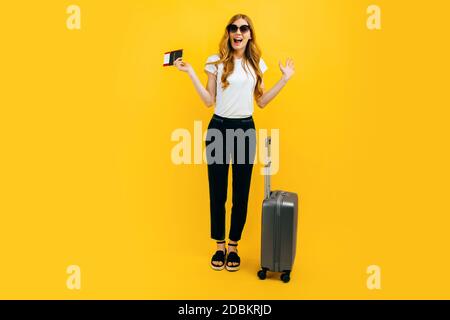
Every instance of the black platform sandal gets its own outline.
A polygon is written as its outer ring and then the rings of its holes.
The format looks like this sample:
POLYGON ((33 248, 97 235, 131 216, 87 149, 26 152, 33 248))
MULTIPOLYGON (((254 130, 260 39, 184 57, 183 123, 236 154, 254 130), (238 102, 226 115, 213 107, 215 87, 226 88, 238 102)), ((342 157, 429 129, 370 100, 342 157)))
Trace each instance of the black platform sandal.
MULTIPOLYGON (((215 254, 213 256, 210 263, 212 268, 217 271, 223 270, 225 267, 226 253, 227 251, 225 247, 225 251, 221 250, 217 250, 215 254), (223 262, 222 263, 221 265, 217 265, 213 264, 213 261, 219 262, 223 262)), ((225 241, 218 241, 217 244, 225 243, 225 241)))
MULTIPOLYGON (((238 271, 240 268, 240 258, 238 254, 237 253, 237 249, 235 253, 235 251, 230 252, 228 255, 226 265, 226 269, 229 271, 238 271), (235 265, 230 265, 227 263, 238 263, 235 265)), ((229 246, 232 246, 237 247, 238 244, 237 243, 233 244, 234 243, 228 243, 229 246)))

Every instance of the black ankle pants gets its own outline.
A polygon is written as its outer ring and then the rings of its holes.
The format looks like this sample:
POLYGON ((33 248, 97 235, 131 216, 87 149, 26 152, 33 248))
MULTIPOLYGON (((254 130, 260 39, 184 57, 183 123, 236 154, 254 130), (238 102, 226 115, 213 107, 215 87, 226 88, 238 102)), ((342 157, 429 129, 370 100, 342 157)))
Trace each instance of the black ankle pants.
POLYGON ((246 220, 249 192, 253 165, 255 157, 256 145, 256 135, 254 122, 252 116, 238 119, 222 117, 214 114, 208 126, 207 134, 205 143, 206 147, 206 157, 208 168, 208 173, 210 204, 211 234, 211 238, 217 240, 225 240, 225 220, 226 214, 225 206, 227 198, 229 162, 232 162, 232 200, 231 219, 229 239, 235 241, 240 241, 246 220))

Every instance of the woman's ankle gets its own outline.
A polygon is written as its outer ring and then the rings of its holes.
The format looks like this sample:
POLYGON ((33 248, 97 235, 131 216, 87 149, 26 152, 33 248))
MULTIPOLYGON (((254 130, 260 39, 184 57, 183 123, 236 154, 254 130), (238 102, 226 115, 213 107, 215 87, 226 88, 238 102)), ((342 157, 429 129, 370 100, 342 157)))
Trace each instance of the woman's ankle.
POLYGON ((236 252, 237 250, 238 241, 229 240, 228 245, 229 252, 236 252))
POLYGON ((220 250, 225 251, 225 247, 226 243, 225 241, 216 241, 217 246, 217 250, 220 250))

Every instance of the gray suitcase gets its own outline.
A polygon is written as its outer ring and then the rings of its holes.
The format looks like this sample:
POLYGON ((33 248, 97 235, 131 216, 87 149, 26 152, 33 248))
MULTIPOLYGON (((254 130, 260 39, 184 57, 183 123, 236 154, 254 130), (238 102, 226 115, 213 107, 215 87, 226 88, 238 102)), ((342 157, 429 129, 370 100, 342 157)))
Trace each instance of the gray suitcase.
POLYGON ((278 272, 282 272, 280 279, 286 283, 290 281, 290 275, 294 262, 296 251, 297 225, 298 215, 298 197, 296 193, 276 190, 271 192, 270 177, 270 168, 271 162, 270 157, 271 137, 266 138, 267 157, 267 161, 265 165, 265 196, 262 206, 261 248, 261 269, 258 273, 258 277, 263 281, 266 277, 267 271, 278 272))

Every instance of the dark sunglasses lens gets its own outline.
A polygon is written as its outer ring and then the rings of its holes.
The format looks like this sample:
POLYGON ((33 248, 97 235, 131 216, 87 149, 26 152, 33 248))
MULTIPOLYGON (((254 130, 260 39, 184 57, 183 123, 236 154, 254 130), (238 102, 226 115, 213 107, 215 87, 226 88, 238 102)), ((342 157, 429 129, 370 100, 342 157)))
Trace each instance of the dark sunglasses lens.
POLYGON ((250 29, 248 25, 242 25, 240 28, 241 33, 244 33, 249 31, 250 29))
POLYGON ((237 32, 238 28, 236 25, 232 24, 228 26, 228 28, 229 32, 233 33, 237 32))

